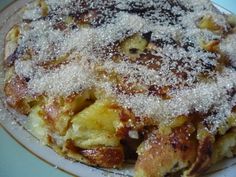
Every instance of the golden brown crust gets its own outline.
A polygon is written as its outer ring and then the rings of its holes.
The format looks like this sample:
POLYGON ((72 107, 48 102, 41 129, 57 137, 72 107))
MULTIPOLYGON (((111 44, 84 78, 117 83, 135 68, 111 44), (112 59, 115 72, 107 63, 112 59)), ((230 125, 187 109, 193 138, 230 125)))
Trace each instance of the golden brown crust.
POLYGON ((56 132, 61 135, 64 135, 66 132, 68 128, 70 119, 71 119, 71 116, 68 116, 68 114, 65 114, 62 109, 64 108, 58 102, 58 100, 54 100, 53 102, 48 104, 44 106, 43 105, 43 109, 42 116, 44 120, 48 126, 49 128, 52 132, 56 132))
POLYGON ((7 97, 7 102, 9 106, 10 106, 19 112, 26 115, 29 114, 29 113, 31 109, 26 99, 27 95, 27 84, 25 79, 18 77, 20 76, 15 76, 9 81, 5 84, 4 91, 7 97))
POLYGON ((18 25, 14 25, 9 31, 6 36, 5 38, 4 55, 4 65, 5 67, 9 67, 12 66, 17 58, 16 53, 17 46, 18 44, 18 40, 20 32, 19 27, 18 25))
POLYGON ((121 166, 124 160, 124 155, 122 147, 104 147, 106 146, 101 147, 97 147, 90 149, 83 149, 78 147, 74 145, 73 141, 68 140, 65 146, 63 151, 66 152, 67 156, 71 157, 72 158, 83 162, 94 166, 98 166, 108 168, 116 168, 121 166))
POLYGON ((113 168, 120 167, 124 160, 124 158, 123 149, 120 147, 99 147, 97 148, 85 150, 81 150, 80 153, 85 157, 89 159, 89 161, 99 166, 109 168, 113 168))
POLYGON ((186 173, 185 171, 185 175, 190 177, 199 176, 199 175, 204 173, 209 167, 211 164, 211 160, 213 148, 212 138, 210 137, 206 137, 205 139, 200 142, 199 143, 197 150, 197 154, 195 162, 192 165, 190 169, 186 173))
POLYGON ((193 163, 196 157, 196 152, 197 142, 192 137, 192 124, 186 124, 181 127, 176 129, 169 135, 164 135, 160 134, 156 131, 152 133, 149 139, 144 142, 144 148, 143 152, 140 152, 138 159, 135 166, 136 170, 135 176, 140 177, 138 176, 149 177, 161 177, 171 173, 174 173, 187 167, 192 163, 193 163))

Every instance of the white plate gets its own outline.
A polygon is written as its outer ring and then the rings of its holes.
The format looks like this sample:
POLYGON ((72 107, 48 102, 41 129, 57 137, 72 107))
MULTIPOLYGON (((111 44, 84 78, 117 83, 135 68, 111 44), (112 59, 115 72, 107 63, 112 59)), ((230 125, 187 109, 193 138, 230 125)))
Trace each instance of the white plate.
MULTIPOLYGON (((0 90, 1 88, 0 97, 0 122, 3 127, 17 142, 23 146, 33 154, 52 165, 57 167, 70 174, 77 176, 83 177, 94 176, 98 177, 117 176, 132 176, 133 171, 132 169, 133 165, 128 164, 121 170, 116 170, 104 169, 92 167, 82 164, 78 162, 73 162, 62 157, 56 154, 53 150, 48 147, 41 145, 39 141, 25 128, 26 117, 18 114, 14 111, 8 108, 7 107, 4 101, 3 86, 3 81, 4 75, 3 71, 2 64, 0 64, 0 90)), ((31 0, 18 0, 0 13, 0 57, 3 57, 4 39, 5 35, 13 25, 17 23, 19 19, 19 11, 24 5, 31 0)), ((211 177, 236 177, 236 158, 232 158, 234 159, 229 159, 216 165, 208 171, 206 176, 211 177)), ((228 13, 230 12, 223 8, 218 6, 220 10, 228 13)), ((0 62, 2 63, 2 58, 0 58, 0 62)))

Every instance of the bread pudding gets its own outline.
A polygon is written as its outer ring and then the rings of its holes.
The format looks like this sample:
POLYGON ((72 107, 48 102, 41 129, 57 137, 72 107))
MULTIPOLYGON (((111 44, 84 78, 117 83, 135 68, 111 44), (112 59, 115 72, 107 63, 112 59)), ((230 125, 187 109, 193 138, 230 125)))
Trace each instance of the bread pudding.
POLYGON ((7 104, 19 113, 27 116, 27 127, 43 144, 51 147, 59 154, 67 158, 93 166, 109 168, 121 168, 127 160, 135 160, 135 177, 160 177, 175 176, 194 177, 202 175, 215 163, 225 158, 233 157, 236 153, 236 22, 233 16, 224 14, 217 9, 209 0, 126 0, 38 0, 23 6, 21 21, 13 26, 5 38, 5 54, 4 58, 5 78, 5 92, 7 104))

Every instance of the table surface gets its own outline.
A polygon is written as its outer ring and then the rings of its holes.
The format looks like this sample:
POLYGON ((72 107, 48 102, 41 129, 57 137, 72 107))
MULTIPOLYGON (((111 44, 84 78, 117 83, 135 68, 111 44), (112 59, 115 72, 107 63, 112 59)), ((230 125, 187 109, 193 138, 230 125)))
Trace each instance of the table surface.
MULTIPOLYGON (((30 153, 21 146, 5 132, 1 126, 0 127, 0 177, 35 177, 33 176, 42 177, 48 176, 53 177, 71 177, 71 176, 55 168, 40 160, 36 157, 30 153)), ((236 1, 234 0, 214 0, 214 3, 215 2, 235 13, 236 13, 236 1)), ((0 0, 0 11, 10 3, 17 0, 0 0)))

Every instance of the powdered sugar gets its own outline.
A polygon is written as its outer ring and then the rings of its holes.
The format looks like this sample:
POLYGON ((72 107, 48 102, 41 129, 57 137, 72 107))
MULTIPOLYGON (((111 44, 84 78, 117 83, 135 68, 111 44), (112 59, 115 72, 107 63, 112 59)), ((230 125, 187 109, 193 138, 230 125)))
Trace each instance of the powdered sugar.
POLYGON ((142 94, 131 96, 124 97, 120 97, 121 102, 128 107, 133 107, 134 111, 144 115, 149 116, 161 118, 172 117, 172 118, 178 115, 188 115, 192 111, 194 111, 206 113, 213 104, 219 102, 219 100, 223 100, 222 102, 226 101, 228 97, 227 92, 228 91, 236 86, 236 73, 229 71, 229 73, 225 73, 224 76, 219 77, 216 82, 211 83, 199 84, 193 89, 186 89, 179 92, 175 95, 172 95, 173 98, 169 100, 163 100, 159 98, 153 96, 149 96, 142 94))
POLYGON ((28 84, 29 90, 33 92, 34 93, 46 93, 50 95, 64 95, 70 93, 71 93, 76 90, 78 92, 79 92, 85 89, 88 89, 90 85, 90 74, 88 71, 88 67, 87 69, 84 64, 81 68, 81 64, 76 62, 73 62, 67 65, 63 65, 59 68, 53 71, 46 73, 38 73, 37 79, 32 78, 32 80, 30 80, 28 84))
POLYGON ((232 35, 227 36, 227 38, 223 40, 221 44, 220 43, 220 48, 222 52, 223 52, 227 55, 228 55, 230 59, 233 66, 236 67, 236 34, 230 34, 232 35))

